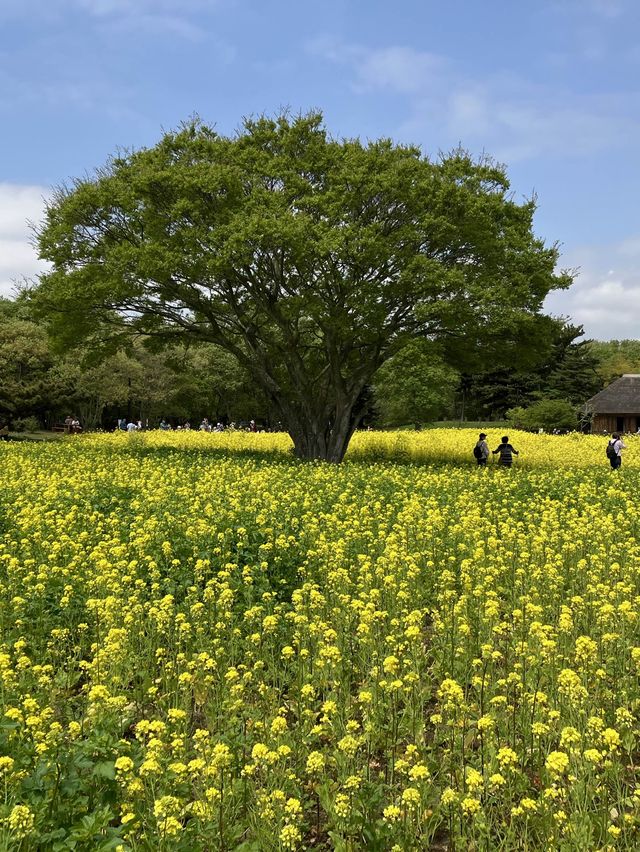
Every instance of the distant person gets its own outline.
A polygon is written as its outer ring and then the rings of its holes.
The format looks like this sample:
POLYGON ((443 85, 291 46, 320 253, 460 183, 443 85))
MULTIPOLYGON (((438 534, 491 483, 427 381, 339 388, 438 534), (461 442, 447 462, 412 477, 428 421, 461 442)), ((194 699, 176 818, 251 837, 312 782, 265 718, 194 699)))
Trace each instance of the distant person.
POLYGON ((473 452, 475 458, 478 466, 486 466, 490 452, 488 444, 486 440, 487 436, 485 433, 480 433, 479 438, 474 447, 473 452))
POLYGON ((499 453, 499 458, 498 463, 505 467, 511 467, 513 462, 513 455, 519 456, 519 452, 509 443, 509 437, 504 435, 501 439, 501 444, 492 452, 494 455, 499 453))
POLYGON ((74 417, 73 416, 69 430, 73 434, 78 434, 82 432, 82 427, 78 418, 74 417))
POLYGON ((253 433, 257 433, 257 428, 255 420, 250 420, 249 427, 249 431, 253 433))
POLYGON ((162 419, 159 425, 159 429, 165 431, 167 431, 171 429, 170 425, 163 419, 162 419))
POLYGON ((136 432, 138 428, 136 423, 132 421, 131 421, 126 425, 127 432, 131 434, 131 433, 136 432))
POLYGON ((121 431, 126 431, 127 427, 127 423, 126 418, 122 418, 118 420, 118 429, 121 431))
POLYGON ((626 448, 618 432, 613 432, 606 448, 606 454, 609 459, 611 467, 613 470, 620 468, 622 460, 621 454, 622 450, 626 448))

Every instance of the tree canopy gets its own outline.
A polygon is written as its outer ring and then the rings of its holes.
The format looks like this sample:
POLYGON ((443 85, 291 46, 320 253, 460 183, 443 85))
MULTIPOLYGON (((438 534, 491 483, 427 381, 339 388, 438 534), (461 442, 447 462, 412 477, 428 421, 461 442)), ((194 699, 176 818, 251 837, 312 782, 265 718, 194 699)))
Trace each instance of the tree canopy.
POLYGON ((440 342, 449 353, 459 347, 488 352, 533 332, 548 291, 569 284, 569 276, 555 271, 558 251, 533 235, 534 200, 514 201, 504 168, 486 159, 477 162, 461 150, 433 161, 414 148, 383 139, 369 142, 331 139, 319 114, 246 120, 237 135, 226 138, 197 120, 166 134, 155 147, 117 155, 95 174, 57 191, 38 234, 41 257, 53 265, 31 297, 60 338, 76 339, 97 331, 214 343, 232 354, 256 383, 291 434, 298 457, 341 461, 359 418, 365 391, 379 367, 417 336, 440 342))

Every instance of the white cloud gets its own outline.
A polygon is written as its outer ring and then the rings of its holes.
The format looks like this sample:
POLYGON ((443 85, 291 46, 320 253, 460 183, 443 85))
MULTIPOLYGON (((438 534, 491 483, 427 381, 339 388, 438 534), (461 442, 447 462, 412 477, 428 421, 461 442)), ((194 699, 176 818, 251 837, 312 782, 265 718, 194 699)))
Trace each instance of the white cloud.
POLYGON ((28 223, 41 221, 45 200, 51 191, 42 186, 29 186, 5 183, 0 183, 0 296, 10 296, 14 291, 17 283, 25 278, 32 278, 44 269, 44 264, 38 259, 37 252, 33 244, 33 235, 28 223))
POLYGON ((547 298, 546 309, 554 314, 570 316, 575 323, 584 325, 586 337, 605 340, 611 339, 637 338, 640 327, 640 236, 635 236, 615 244, 593 247, 587 246, 570 251, 562 259, 562 265, 580 269, 574 283, 568 290, 554 293, 547 298))

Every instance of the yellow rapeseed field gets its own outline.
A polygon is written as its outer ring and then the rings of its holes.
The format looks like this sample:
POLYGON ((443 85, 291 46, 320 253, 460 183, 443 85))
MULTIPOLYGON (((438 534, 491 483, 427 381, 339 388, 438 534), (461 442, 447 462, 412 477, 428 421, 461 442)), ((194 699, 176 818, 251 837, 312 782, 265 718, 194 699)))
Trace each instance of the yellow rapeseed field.
POLYGON ((603 437, 510 434, 520 454, 512 470, 477 468, 471 450, 478 433, 465 430, 357 434, 343 466, 295 462, 287 436, 185 433, 84 436, 43 444, 0 444, 0 784, 0 850, 23 850, 341 850, 637 850, 640 846, 640 507, 640 438, 629 437, 621 471, 610 471, 603 437))

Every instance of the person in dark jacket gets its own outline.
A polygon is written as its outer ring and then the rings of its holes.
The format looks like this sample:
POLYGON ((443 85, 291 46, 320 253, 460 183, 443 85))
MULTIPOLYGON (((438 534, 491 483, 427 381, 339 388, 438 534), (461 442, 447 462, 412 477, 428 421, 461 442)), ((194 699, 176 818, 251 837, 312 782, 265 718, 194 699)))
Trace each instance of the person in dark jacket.
POLYGON ((508 436, 502 436, 501 443, 495 450, 491 451, 494 455, 499 453, 499 464, 506 467, 511 467, 513 462, 513 455, 519 455, 519 453, 509 442, 508 436))

